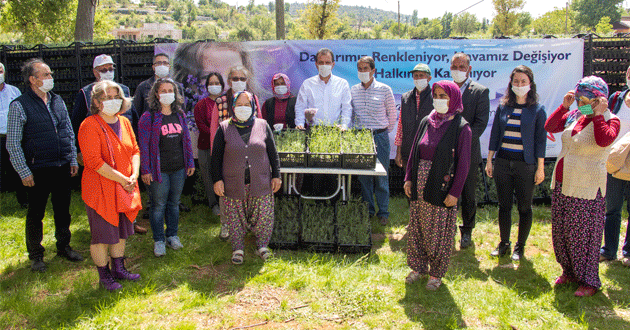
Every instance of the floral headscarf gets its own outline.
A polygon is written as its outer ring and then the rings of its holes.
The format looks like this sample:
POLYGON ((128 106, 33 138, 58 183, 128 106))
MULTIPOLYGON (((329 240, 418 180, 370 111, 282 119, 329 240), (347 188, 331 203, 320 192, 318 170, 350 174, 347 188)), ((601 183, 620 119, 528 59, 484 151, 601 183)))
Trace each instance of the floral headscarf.
POLYGON ((428 121, 433 127, 438 128, 445 122, 446 122, 448 118, 457 113, 461 113, 463 109, 462 97, 460 89, 458 85, 452 81, 442 80, 434 83, 432 87, 433 92, 437 86, 443 89, 449 97, 449 107, 447 113, 441 114, 434 110, 429 114, 428 121))
POLYGON ((595 99, 593 98, 603 97, 608 98, 608 94, 609 92, 607 84, 602 78, 595 76, 589 76, 582 78, 576 85, 575 90, 576 99, 583 96, 589 99, 595 99))
POLYGON ((235 114, 230 119, 230 123, 240 128, 253 125, 255 119, 255 115, 257 112, 256 106, 254 100, 253 94, 250 94, 252 93, 245 91, 241 91, 243 92, 238 92, 234 94, 233 103, 235 105, 238 98, 241 94, 246 94, 248 97, 250 101, 250 105, 252 110, 252 112, 249 118, 245 121, 239 121, 235 114))
POLYGON ((282 73, 277 73, 272 77, 271 84, 274 96, 279 99, 286 99, 291 95, 290 88, 291 83, 289 77, 286 75, 282 73), (286 93, 281 95, 277 94, 276 95, 274 81, 278 79, 283 78, 287 87, 287 91, 286 93))

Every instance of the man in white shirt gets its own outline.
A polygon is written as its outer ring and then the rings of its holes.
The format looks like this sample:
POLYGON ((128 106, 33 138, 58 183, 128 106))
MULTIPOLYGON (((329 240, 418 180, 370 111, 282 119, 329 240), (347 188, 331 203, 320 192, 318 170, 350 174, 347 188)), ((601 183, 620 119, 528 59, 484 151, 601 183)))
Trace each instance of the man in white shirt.
MULTIPOLYGON (((389 86, 374 79, 375 69, 375 63, 372 57, 366 56, 357 61, 358 76, 361 83, 352 86, 351 90, 354 127, 361 129, 371 129, 376 147, 377 157, 387 171, 389 167, 390 142, 388 133, 393 130, 398 115, 392 90, 389 86)), ((389 184, 388 176, 359 176, 363 200, 368 202, 370 216, 377 215, 381 225, 385 226, 388 222, 389 184), (376 202, 378 206, 378 214, 375 209, 374 196, 376 196, 376 202)))
POLYGON ((7 122, 10 102, 22 94, 17 87, 5 83, 5 66, 0 62, 0 147, 1 151, 0 166, 0 191, 11 191, 15 190, 17 194, 17 201, 24 209, 28 203, 25 189, 19 176, 11 164, 8 152, 6 148, 7 122))
POLYGON ((295 121, 296 128, 303 129, 308 125, 338 125, 346 129, 350 123, 352 112, 350 91, 348 82, 344 79, 332 74, 332 70, 335 64, 334 59, 334 54, 330 49, 322 48, 316 53, 316 66, 318 70, 318 75, 307 79, 303 82, 298 94, 295 109, 296 116, 295 121), (305 116, 306 109, 310 109, 309 113, 305 116), (315 112, 313 116, 309 114, 315 112))

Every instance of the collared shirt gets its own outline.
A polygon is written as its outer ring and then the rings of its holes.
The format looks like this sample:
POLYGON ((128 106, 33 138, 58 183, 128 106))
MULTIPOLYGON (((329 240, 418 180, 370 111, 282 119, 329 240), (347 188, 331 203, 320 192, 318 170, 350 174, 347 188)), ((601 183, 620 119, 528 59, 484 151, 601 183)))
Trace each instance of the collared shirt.
POLYGON ((304 109, 313 108, 319 109, 314 117, 314 125, 322 124, 327 125, 342 124, 340 125, 347 128, 350 123, 352 114, 351 97, 349 85, 346 80, 331 74, 328 84, 322 81, 318 75, 305 80, 300 88, 297 98, 295 109, 296 115, 295 122, 296 126, 304 126, 305 122, 304 109))
POLYGON ((463 94, 464 92, 469 85, 471 80, 469 76, 464 82, 460 88, 460 91, 463 96, 463 94))
POLYGON ((10 102, 14 100, 17 97, 21 95, 20 90, 14 86, 5 83, 3 88, 0 92, 0 134, 7 134, 7 122, 10 102))
MULTIPOLYGON (((7 151, 9 152, 11 162, 14 168, 22 180, 32 175, 30 168, 27 165, 22 147, 23 129, 27 121, 25 112, 20 102, 12 102, 10 106, 8 117, 7 151)), ((75 138, 69 117, 66 110, 66 127, 62 128, 72 133, 71 150, 71 166, 78 166, 77 157, 77 152, 75 144, 75 138)), ((51 112, 51 96, 49 93, 47 97, 46 107, 55 127, 58 123, 57 117, 51 112)))
POLYGON ((385 128, 389 131, 393 130, 396 123, 397 115, 396 107, 392 91, 390 87, 373 79, 372 83, 365 89, 361 83, 352 86, 350 91, 352 96, 353 120, 354 127, 372 129, 372 130, 385 128))

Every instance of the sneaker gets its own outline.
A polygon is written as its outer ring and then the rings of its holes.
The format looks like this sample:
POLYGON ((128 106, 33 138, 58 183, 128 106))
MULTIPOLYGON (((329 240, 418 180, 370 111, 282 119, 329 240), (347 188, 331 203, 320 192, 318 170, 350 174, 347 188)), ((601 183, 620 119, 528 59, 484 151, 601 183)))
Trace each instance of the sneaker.
POLYGON ((45 262, 44 263, 43 258, 37 258, 32 261, 31 267, 31 271, 38 272, 44 272, 47 270, 47 266, 45 262))
POLYGON ((469 233, 462 233, 461 236, 460 245, 460 249, 465 249, 471 246, 472 244, 471 234, 469 233))
POLYGON ((386 226, 388 223, 388 218, 384 216, 380 216, 378 217, 380 225, 382 226, 386 226))
POLYGON ((517 242, 515 245, 515 247, 511 258, 512 258, 513 261, 518 261, 523 258, 524 258, 524 245, 521 245, 523 244, 517 242))
POLYGON ((154 243, 154 253, 156 257, 160 257, 165 255, 166 253, 165 242, 163 241, 157 241, 155 242, 154 243))
POLYGON ((178 250, 182 248, 183 248, 183 246, 180 241, 178 237, 179 236, 172 236, 166 238, 166 245, 174 250, 178 250))
POLYGON ((220 239, 224 241, 226 241, 228 240, 230 235, 229 236, 229 232, 228 225, 226 224, 221 224, 220 239))
POLYGON ((221 214, 220 206, 217 204, 216 204, 212 207, 212 211, 214 215, 218 216, 222 215, 221 214))
POLYGON ((498 246, 495 250, 491 252, 490 256, 493 257, 501 257, 506 255, 507 253, 511 248, 511 242, 500 242, 498 246))

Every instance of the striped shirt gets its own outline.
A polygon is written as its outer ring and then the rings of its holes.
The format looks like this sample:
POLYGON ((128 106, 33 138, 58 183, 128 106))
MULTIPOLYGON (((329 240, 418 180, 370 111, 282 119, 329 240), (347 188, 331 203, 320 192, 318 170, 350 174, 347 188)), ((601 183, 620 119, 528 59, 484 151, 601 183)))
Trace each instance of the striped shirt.
MULTIPOLYGON (((6 148, 9 153, 11 162, 15 170, 19 175, 21 179, 25 179, 33 174, 27 164, 22 147, 23 129, 27 121, 25 112, 20 102, 12 102, 9 107, 7 134, 7 143, 6 148)), ((61 128, 70 131, 72 138, 71 144, 72 148, 70 166, 78 166, 77 159, 77 152, 75 144, 75 139, 70 119, 66 112, 66 127, 61 128)), ((58 123, 57 117, 53 115, 50 108, 51 104, 51 96, 48 94, 46 106, 55 127, 58 123)))
POLYGON ((380 129, 386 129, 389 131, 393 130, 396 124, 397 116, 396 106, 391 88, 387 85, 379 82, 374 79, 368 88, 364 88, 361 83, 352 86, 350 92, 352 97, 353 119, 353 123, 355 128, 380 129))
POLYGON ((4 83, 4 88, 0 92, 0 134, 7 134, 7 122, 10 102, 22 94, 17 87, 4 83))
POLYGON ((511 115, 508 117, 504 135, 502 139, 500 149, 497 157, 510 160, 524 161, 523 148, 523 144, 521 134, 521 120, 522 108, 515 108, 511 115))

